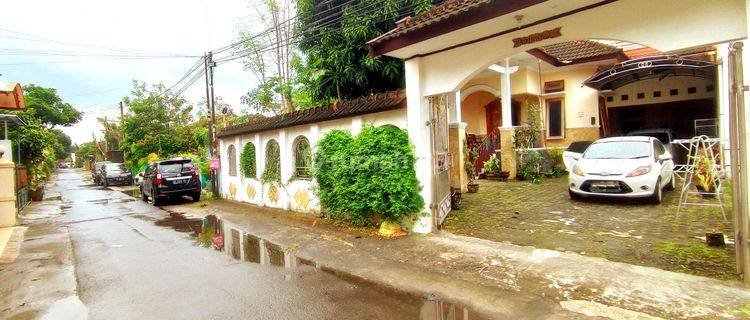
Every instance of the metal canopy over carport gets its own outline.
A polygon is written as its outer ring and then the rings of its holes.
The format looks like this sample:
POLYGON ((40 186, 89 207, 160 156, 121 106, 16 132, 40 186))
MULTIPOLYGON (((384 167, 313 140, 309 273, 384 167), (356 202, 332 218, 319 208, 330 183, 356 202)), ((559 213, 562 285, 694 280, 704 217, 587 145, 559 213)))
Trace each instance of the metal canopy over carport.
POLYGON ((585 81, 584 85, 588 86, 597 90, 604 91, 613 90, 634 82, 655 78, 661 79, 672 76, 691 76, 712 79, 716 78, 715 68, 717 64, 713 62, 701 60, 687 59, 677 56, 659 55, 629 60, 615 65, 609 69, 598 73, 585 81))

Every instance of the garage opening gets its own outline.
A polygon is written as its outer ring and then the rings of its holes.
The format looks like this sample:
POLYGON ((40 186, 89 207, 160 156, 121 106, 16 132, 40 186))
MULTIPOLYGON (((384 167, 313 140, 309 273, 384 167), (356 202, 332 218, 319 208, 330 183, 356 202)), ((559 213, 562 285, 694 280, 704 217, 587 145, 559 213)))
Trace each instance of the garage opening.
POLYGON ((647 130, 670 130, 674 138, 689 138, 701 135, 712 137, 718 137, 719 112, 717 103, 715 49, 706 47, 703 51, 689 54, 659 55, 628 60, 602 70, 583 83, 588 86, 598 90, 600 94, 600 113, 603 136, 622 136, 634 131, 647 130))

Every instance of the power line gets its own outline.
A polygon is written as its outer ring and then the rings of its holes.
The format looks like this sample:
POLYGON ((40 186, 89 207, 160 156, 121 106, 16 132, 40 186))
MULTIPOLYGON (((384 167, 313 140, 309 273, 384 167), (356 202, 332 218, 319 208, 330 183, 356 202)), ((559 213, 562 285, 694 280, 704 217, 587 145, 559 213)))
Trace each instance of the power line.
MULTIPOLYGON (((20 37, 14 37, 15 39, 22 40, 41 42, 55 43, 64 45, 73 46, 94 48, 107 50, 111 51, 115 51, 136 53, 141 52, 141 53, 160 54, 166 54, 153 51, 137 49, 133 49, 114 47, 78 43, 63 41, 52 39, 47 38, 32 34, 1 28, 0 27, 0 31, 22 35, 27 36, 26 38, 20 37)), ((5 36, 3 37, 11 38, 11 36, 5 36)))
POLYGON ((206 58, 202 57, 196 61, 180 79, 173 85, 167 89, 167 91, 171 91, 173 89, 186 79, 194 72, 198 69, 200 68, 201 64, 204 64, 204 59, 206 58))
POLYGON ((116 91, 124 89, 129 88, 129 86, 123 86, 125 87, 121 87, 109 89, 98 91, 84 93, 80 94, 68 95, 63 95, 64 98, 69 98, 85 96, 94 95, 116 91))
MULTIPOLYGON (((286 39, 282 39, 258 49, 240 51, 229 56, 215 60, 219 64, 246 57, 255 54, 260 54, 277 49, 281 47, 297 44, 301 42, 304 36, 322 36, 326 28, 342 20, 343 18, 343 13, 341 16, 313 28, 307 29, 295 34, 291 37, 286 39)), ((374 13, 379 10, 376 6, 376 3, 372 3, 356 9, 352 14, 365 14, 374 13)), ((418 6, 417 4, 411 4, 396 12, 397 15, 402 15, 407 13, 418 6)), ((373 22, 375 23, 379 23, 387 21, 391 19, 390 17, 385 17, 373 22)))
POLYGON ((136 60, 148 61, 152 60, 174 58, 172 57, 163 57, 159 58, 153 57, 122 57, 118 58, 108 58, 92 59, 70 60, 53 61, 31 62, 9 63, 4 63, 0 64, 0 66, 12 66, 33 65, 56 64, 79 63, 97 61, 123 60, 136 60))

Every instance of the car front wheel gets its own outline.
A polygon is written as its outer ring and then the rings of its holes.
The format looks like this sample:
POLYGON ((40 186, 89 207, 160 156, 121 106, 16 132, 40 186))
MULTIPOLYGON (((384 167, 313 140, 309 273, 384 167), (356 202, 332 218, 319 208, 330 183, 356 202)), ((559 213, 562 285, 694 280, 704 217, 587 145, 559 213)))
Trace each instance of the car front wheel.
POLYGON ((663 192, 663 188, 661 188, 661 179, 659 178, 656 183, 653 194, 648 198, 649 202, 653 204, 661 204, 662 202, 663 192))

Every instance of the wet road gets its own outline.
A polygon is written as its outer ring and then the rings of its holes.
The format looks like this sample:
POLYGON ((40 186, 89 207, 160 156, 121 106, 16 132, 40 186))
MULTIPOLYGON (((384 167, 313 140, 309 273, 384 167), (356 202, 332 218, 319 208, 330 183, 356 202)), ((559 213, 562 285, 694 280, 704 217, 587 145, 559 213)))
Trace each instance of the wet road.
POLYGON ((86 173, 63 169, 48 192, 61 194, 61 222, 67 224, 72 239, 80 298, 89 310, 89 319, 435 319, 435 305, 419 299, 343 280, 332 275, 306 266, 294 269, 255 264, 233 260, 224 253, 198 246, 192 237, 167 227, 155 226, 154 221, 168 217, 166 212, 119 192, 94 186, 86 173))

